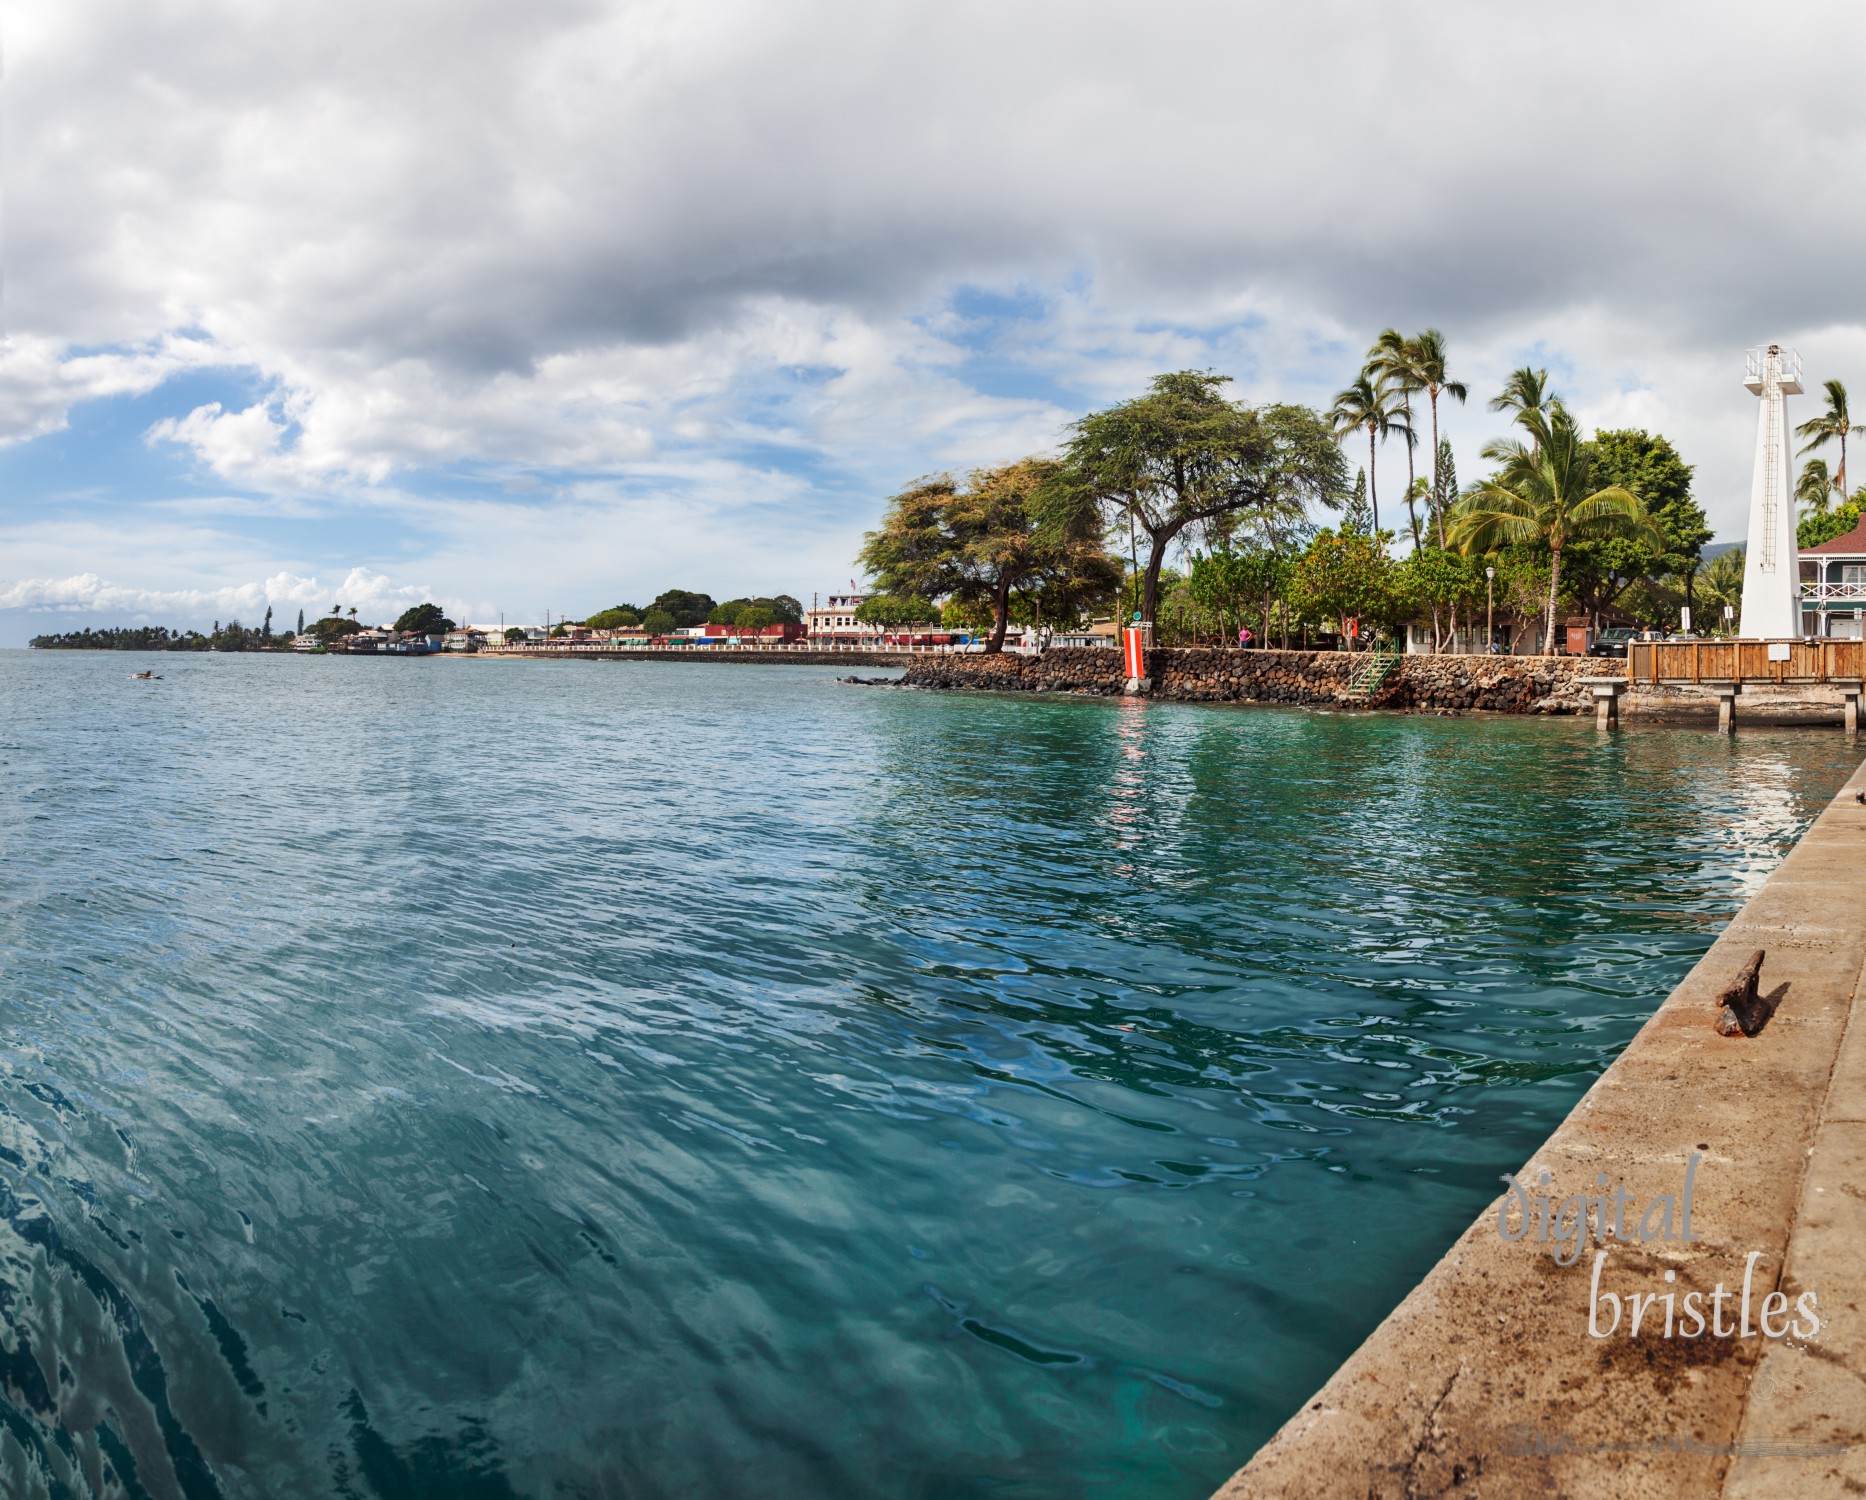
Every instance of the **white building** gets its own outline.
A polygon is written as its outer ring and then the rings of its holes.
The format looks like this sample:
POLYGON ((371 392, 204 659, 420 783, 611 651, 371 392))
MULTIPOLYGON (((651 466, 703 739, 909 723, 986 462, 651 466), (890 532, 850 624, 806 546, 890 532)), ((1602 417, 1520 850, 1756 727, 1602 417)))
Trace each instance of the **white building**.
POLYGON ((804 615, 809 639, 816 641, 841 639, 851 641, 871 640, 883 633, 881 626, 856 621, 855 612, 870 595, 852 593, 845 595, 829 595, 820 607, 814 604, 804 615))

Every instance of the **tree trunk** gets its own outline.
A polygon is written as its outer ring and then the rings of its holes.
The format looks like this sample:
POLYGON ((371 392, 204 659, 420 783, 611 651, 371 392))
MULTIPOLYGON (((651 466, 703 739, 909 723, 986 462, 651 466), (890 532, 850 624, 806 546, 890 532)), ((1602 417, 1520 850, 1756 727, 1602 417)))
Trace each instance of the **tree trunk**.
POLYGON ((1551 657, 1554 653, 1557 603, 1561 565, 1561 548, 1553 548, 1552 556, 1551 582, 1547 608, 1547 621, 1543 655, 1551 657))
POLYGON ((1143 624, 1153 625, 1156 617, 1158 583, 1166 551, 1181 527, 1174 525, 1157 532, 1149 529, 1150 544, 1150 556, 1143 582, 1141 610, 1143 624))
POLYGON ((1000 577, 994 596, 994 621, 993 630, 985 649, 986 654, 1001 653, 1008 624, 1008 606, 1012 579, 1008 570, 1000 577))
POLYGON ((1374 536, 1377 538, 1380 530, 1378 517, 1375 440, 1375 433, 1370 428, 1369 435, 1370 459, 1368 472, 1369 482, 1369 492, 1374 536))
POLYGON ((1408 461, 1408 482, 1406 495, 1409 515, 1410 527, 1416 551, 1422 546, 1416 512, 1416 505, 1413 491, 1415 482, 1414 443, 1410 421, 1410 405, 1409 400, 1405 406, 1408 436, 1406 446, 1408 461))
MULTIPOLYGON (((1438 392, 1435 388, 1430 391, 1432 422, 1433 462, 1432 503, 1436 521, 1440 548, 1445 550, 1447 545, 1444 523, 1445 498, 1440 492, 1440 459, 1436 401, 1438 392)), ((1452 612, 1455 620, 1455 604, 1452 612)))

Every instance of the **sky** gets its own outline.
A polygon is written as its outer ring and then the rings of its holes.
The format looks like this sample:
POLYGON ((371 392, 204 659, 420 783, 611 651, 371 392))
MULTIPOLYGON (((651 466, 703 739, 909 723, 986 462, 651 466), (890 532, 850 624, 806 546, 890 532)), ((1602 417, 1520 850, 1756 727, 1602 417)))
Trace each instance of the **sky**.
MULTIPOLYGON (((889 496, 917 477, 1053 450, 1070 421, 1180 367, 1227 373, 1240 400, 1328 403, 1384 327, 1441 329, 1472 400, 1442 415, 1466 480, 1501 423, 1484 405, 1513 367, 1543 365, 1586 424, 1662 431, 1683 452, 1719 539, 1742 535, 1757 403, 1741 386, 1745 348, 1778 339, 1801 350, 1811 391, 1830 375, 1866 386, 1866 310, 1861 291, 1866 115, 1855 103, 1866 10, 1845 4, 1437 4, 904 0, 654 0, 9 0, 0 18, 4 285, 0 303, 0 646, 83 625, 312 618, 337 603, 378 619, 432 597, 458 618, 535 622, 687 587, 724 597, 843 590, 889 496)), ((1377 475, 1389 524, 1405 456, 1391 447, 1377 475)))

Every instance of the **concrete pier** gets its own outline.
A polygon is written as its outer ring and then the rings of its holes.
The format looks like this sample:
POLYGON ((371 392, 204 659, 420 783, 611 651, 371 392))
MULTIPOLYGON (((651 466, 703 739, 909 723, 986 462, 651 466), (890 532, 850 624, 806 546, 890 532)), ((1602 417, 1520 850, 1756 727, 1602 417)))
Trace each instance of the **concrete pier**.
POLYGON ((1728 1500, 1805 1500, 1866 1494, 1866 926, 1859 881, 1866 850, 1866 767, 1829 804, 1774 874, 1515 1179, 1550 1202, 1526 1220, 1507 1189, 1348 1361, 1218 1494, 1226 1500, 1575 1497, 1724 1497, 1728 1500), (1777 1009, 1758 1035, 1719 1036, 1717 998, 1759 948, 1766 953, 1759 990, 1777 1009), (1586 1193, 1602 1203, 1584 1250, 1538 1231, 1573 1219, 1561 1205, 1586 1193), (1615 1236, 1607 1200, 1619 1190, 1631 1213, 1615 1236), (1686 1333, 1693 1292, 1700 1316, 1725 1332, 1686 1333), (1784 1323, 1784 1308, 1806 1308, 1807 1318, 1784 1323))
POLYGON ((1581 685, 1591 691, 1595 703, 1597 728, 1604 730, 1617 729, 1619 721, 1619 698, 1628 686, 1627 678, 1617 675, 1606 677, 1585 677, 1580 679, 1581 685))
POLYGON ((1713 684, 1718 703, 1718 716, 1717 729, 1719 733, 1728 734, 1733 732, 1735 717, 1735 702, 1743 687, 1739 682, 1713 684))

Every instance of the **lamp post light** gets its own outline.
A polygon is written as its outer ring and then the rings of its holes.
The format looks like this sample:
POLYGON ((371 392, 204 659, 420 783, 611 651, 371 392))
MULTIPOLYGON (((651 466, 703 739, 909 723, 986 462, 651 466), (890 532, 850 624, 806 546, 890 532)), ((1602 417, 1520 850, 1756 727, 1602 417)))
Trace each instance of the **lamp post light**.
POLYGON ((1487 654, 1494 652, 1494 581, 1496 570, 1494 566, 1487 566, 1485 570, 1487 583, 1487 654))

